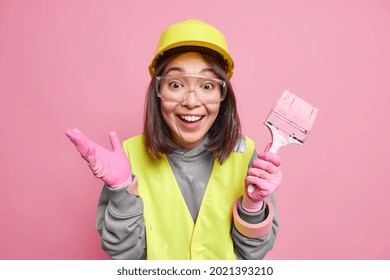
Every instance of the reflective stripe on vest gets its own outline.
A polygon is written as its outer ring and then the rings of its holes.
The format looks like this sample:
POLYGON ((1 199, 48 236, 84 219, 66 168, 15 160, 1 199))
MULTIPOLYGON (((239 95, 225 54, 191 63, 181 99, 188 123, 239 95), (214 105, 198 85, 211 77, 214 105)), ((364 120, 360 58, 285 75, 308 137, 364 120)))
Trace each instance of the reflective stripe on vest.
POLYGON ((229 157, 222 165, 214 161, 212 172, 203 197, 196 224, 194 223, 165 154, 161 160, 152 160, 147 156, 143 142, 143 136, 139 135, 125 141, 123 145, 131 163, 133 172, 138 178, 138 191, 144 203, 144 212, 147 246, 147 259, 174 259, 178 260, 195 259, 214 259, 218 260, 231 259, 236 259, 231 235, 232 215, 232 209, 236 199, 241 196, 244 189, 244 181, 254 149, 254 142, 246 137, 246 148, 244 152, 232 152, 229 157))

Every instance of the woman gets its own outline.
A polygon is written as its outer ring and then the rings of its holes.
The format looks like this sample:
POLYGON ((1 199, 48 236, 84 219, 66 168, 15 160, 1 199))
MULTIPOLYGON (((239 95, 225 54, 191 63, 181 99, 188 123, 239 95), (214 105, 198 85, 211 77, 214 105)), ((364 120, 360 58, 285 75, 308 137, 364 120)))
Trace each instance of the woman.
POLYGON ((257 154, 252 140, 241 135, 240 123, 233 89, 229 80, 233 74, 234 64, 228 52, 224 36, 215 28, 201 21, 190 20, 175 24, 164 31, 160 38, 155 56, 148 70, 152 77, 147 94, 143 134, 124 141, 123 148, 114 132, 110 133, 112 152, 94 143, 78 130, 67 130, 66 134, 75 145, 83 158, 87 161, 95 176, 102 179, 105 183, 99 203, 97 222, 97 228, 102 238, 102 248, 114 259, 261 259, 272 249, 278 229, 278 223, 273 192, 281 182, 280 156, 267 151, 257 154))

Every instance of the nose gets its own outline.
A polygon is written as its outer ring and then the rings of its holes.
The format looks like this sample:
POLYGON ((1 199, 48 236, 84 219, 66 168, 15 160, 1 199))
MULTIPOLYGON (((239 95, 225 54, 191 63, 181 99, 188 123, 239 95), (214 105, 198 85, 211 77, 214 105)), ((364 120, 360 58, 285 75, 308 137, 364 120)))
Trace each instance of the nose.
POLYGON ((187 93, 183 99, 182 104, 182 105, 190 107, 195 107, 199 105, 201 103, 198 97, 197 92, 193 89, 189 89, 187 93))

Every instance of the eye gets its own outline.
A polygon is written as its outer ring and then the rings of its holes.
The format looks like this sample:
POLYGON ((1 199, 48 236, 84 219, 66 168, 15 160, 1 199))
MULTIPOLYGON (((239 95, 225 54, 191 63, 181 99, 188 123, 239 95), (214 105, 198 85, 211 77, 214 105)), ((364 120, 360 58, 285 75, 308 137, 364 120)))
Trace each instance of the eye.
POLYGON ((202 84, 201 88, 204 90, 209 91, 213 89, 214 89, 214 84, 209 82, 202 84))
POLYGON ((169 83, 169 87, 173 89, 179 89, 183 87, 181 83, 176 81, 171 82, 169 83))

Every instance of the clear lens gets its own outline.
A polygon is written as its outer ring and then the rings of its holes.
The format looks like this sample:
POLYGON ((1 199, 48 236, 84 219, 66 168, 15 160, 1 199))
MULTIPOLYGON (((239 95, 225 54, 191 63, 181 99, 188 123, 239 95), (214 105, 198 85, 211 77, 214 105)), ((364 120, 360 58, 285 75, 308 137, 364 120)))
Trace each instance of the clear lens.
POLYGON ((210 77, 197 75, 169 75, 167 76, 160 76, 156 77, 156 82, 157 96, 163 100, 180 103, 180 102, 184 101, 191 92, 196 96, 198 100, 205 104, 220 103, 226 97, 227 91, 226 81, 210 77))

